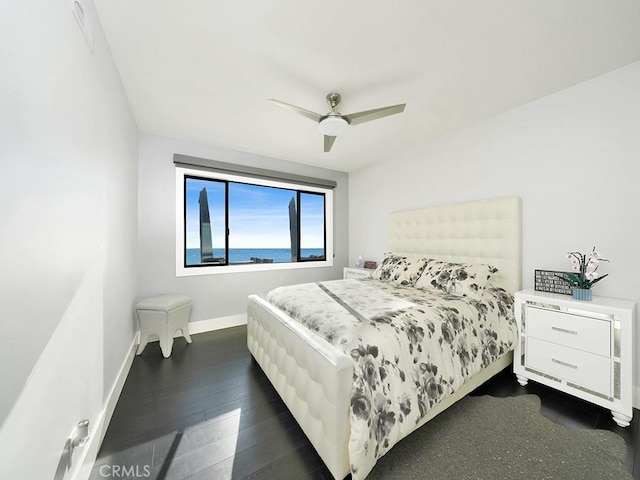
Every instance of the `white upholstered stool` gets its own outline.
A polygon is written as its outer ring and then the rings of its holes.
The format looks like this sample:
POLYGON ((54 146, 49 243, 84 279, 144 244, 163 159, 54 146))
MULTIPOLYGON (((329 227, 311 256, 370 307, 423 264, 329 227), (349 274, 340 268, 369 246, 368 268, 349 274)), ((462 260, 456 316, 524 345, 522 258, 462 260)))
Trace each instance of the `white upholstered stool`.
POLYGON ((164 358, 168 358, 172 350, 174 335, 179 330, 188 343, 192 342, 188 330, 188 322, 191 309, 191 300, 188 296, 179 294, 167 294, 148 298, 136 303, 136 310, 141 332, 140 343, 137 350, 136 355, 140 355, 146 346, 150 338, 157 335, 164 358))

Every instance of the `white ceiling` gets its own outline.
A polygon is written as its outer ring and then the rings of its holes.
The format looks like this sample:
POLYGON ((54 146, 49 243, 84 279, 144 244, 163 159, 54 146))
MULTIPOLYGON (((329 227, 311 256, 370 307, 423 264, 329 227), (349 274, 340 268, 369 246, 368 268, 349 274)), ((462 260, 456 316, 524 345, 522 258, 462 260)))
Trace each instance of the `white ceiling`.
POLYGON ((404 1, 344 0, 305 1, 283 0, 206 1, 202 0, 94 0, 139 128, 143 131, 349 172, 371 163, 389 160, 419 144, 456 129, 565 88, 640 59, 640 0, 408 0, 404 1), (331 153, 323 153, 321 134, 310 120, 265 101, 271 97, 323 114, 329 110, 324 97, 331 91, 342 93, 341 113, 348 113, 407 102, 406 112, 352 127, 337 139, 331 153))

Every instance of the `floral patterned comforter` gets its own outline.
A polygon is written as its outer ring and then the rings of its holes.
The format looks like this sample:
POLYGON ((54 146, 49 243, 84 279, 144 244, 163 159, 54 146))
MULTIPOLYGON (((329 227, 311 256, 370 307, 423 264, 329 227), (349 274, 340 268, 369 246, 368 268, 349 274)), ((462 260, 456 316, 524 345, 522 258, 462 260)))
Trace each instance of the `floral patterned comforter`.
POLYGON ((394 444, 414 430, 417 424, 433 406, 455 391, 480 370, 513 349, 517 335, 513 310, 513 297, 501 288, 488 285, 480 301, 452 295, 408 287, 396 287, 383 281, 350 279, 281 287, 267 294, 267 300, 320 335, 354 360, 354 380, 350 412, 351 430, 349 449, 352 476, 354 480, 364 479, 375 464, 394 444))

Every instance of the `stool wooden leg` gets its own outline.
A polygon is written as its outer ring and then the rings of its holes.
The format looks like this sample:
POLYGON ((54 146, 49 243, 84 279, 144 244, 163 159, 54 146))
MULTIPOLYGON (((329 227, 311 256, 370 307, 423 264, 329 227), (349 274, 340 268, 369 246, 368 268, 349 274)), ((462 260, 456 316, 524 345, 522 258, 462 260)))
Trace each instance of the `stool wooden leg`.
POLYGON ((192 340, 188 332, 188 330, 183 330, 182 332, 184 337, 189 344, 192 343, 192 340))

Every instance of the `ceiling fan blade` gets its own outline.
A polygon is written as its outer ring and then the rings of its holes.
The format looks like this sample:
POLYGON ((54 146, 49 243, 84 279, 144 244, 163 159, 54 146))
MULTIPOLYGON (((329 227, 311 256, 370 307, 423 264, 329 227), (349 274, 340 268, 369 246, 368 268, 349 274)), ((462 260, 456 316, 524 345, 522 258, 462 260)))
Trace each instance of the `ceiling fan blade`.
POLYGON ((335 136, 331 136, 325 135, 324 138, 324 151, 325 153, 330 151, 337 137, 335 136))
POLYGON ((293 105, 274 99, 268 99, 268 101, 272 102, 281 107, 287 109, 304 116, 316 122, 319 122, 322 115, 316 113, 293 105))
POLYGON ((403 112, 406 104, 400 104, 392 106, 383 107, 366 111, 358 112, 342 116, 352 125, 356 125, 391 115, 403 112))

